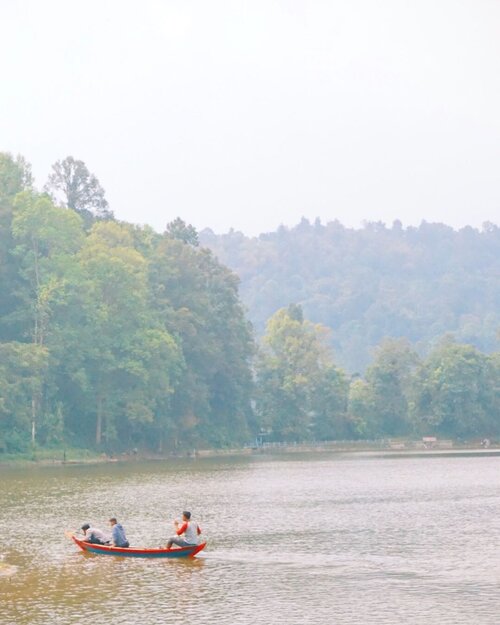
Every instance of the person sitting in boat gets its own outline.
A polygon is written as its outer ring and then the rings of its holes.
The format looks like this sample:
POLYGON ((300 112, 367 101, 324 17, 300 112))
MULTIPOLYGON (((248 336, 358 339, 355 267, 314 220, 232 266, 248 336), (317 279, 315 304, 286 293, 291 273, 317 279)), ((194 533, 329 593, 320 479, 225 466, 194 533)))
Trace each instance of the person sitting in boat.
POLYGON ((109 537, 101 530, 97 528, 91 527, 89 523, 85 523, 81 528, 84 533, 84 541, 92 544, 109 545, 110 543, 109 537))
POLYGON ((125 534, 125 531, 122 525, 118 523, 116 517, 109 518, 109 522, 112 528, 112 545, 118 547, 123 548, 127 548, 130 546, 125 534))
POLYGON ((170 537, 167 543, 167 549, 171 549, 172 545, 174 544, 180 547, 186 547, 196 545, 199 543, 198 537, 201 533, 201 530, 198 524, 191 520, 191 512, 185 510, 182 514, 182 524, 177 520, 174 521, 175 531, 176 529, 176 536, 170 537))

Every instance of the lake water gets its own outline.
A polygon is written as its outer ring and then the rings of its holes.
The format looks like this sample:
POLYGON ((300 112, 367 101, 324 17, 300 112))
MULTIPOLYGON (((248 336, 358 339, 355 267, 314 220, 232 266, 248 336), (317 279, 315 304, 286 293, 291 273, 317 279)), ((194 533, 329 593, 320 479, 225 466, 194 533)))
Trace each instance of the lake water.
POLYGON ((367 455, 314 455, 307 456, 245 457, 240 458, 27 469, 0 469, 0 624, 5 625, 73 625, 109 623, 113 625, 194 624, 268 625, 325 624, 499 625, 500 621, 500 457, 379 457, 367 455), (202 557, 190 561, 146 560, 83 555, 63 532, 88 521, 105 528, 108 517, 116 515, 124 525, 132 545, 160 546, 172 532, 172 521, 187 507, 202 527, 209 546, 202 557))

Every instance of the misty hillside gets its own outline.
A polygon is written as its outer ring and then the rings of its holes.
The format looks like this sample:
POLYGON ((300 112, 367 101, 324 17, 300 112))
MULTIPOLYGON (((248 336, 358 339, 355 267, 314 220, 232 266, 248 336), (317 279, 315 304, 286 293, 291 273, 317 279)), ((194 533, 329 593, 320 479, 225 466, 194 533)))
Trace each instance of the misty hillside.
POLYGON ((300 303, 308 319, 330 326, 337 362, 352 372, 364 370, 370 359, 371 349, 384 337, 407 337, 419 351, 425 352, 435 339, 446 333, 453 333, 459 341, 470 343, 487 352, 497 348, 497 334, 500 327, 500 228, 487 222, 480 231, 469 227, 456 231, 446 225, 423 222, 420 226, 403 228, 397 220, 390 229, 380 222, 367 224, 359 230, 347 228, 336 221, 323 225, 317 220, 313 225, 304 219, 292 230, 281 226, 277 231, 250 238, 239 232, 217 235, 207 228, 200 235, 200 242, 213 250, 221 261, 237 272, 241 279, 241 296, 258 335, 262 334, 267 320, 276 310, 291 303, 300 303))

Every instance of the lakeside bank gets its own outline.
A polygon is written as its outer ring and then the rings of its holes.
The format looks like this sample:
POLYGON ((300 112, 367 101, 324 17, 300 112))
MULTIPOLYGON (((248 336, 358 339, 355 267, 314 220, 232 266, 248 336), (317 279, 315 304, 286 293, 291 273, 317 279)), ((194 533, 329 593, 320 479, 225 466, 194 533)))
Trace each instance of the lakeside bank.
POLYGON ((54 466, 89 465, 123 463, 172 461, 189 459, 260 455, 319 454, 335 454, 363 455, 375 457, 426 456, 500 456, 500 444, 495 441, 485 446, 482 441, 409 441, 379 440, 381 441, 337 441, 310 443, 268 443, 258 446, 248 446, 231 448, 197 449, 182 450, 163 454, 158 454, 136 450, 117 454, 98 453, 83 449, 57 450, 41 450, 31 454, 10 455, 3 458, 0 454, 0 469, 6 467, 31 467, 54 466))

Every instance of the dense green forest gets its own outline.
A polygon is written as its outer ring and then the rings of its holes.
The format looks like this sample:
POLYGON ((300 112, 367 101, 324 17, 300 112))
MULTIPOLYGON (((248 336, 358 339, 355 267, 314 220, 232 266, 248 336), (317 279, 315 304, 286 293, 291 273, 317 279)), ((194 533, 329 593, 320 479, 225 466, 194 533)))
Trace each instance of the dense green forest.
POLYGON ((426 355, 444 333, 453 333, 457 341, 472 344, 486 353, 498 349, 498 334, 500 327, 500 228, 487 222, 480 231, 469 226, 457 231, 442 224, 423 223, 418 227, 403 228, 399 221, 388 227, 381 223, 368 223, 361 229, 349 229, 335 221, 322 225, 318 219, 313 225, 305 219, 291 230, 281 226, 277 231, 251 239, 236 231, 219 236, 207 229, 200 233, 200 241, 214 252, 220 261, 235 271, 241 279, 240 295, 258 335, 263 335, 268 317, 291 302, 300 303, 307 318, 327 326, 332 330, 331 339, 337 361, 351 373, 363 373, 371 361, 374 349, 384 337, 406 337, 421 355, 426 355))
POLYGON ((3 152, 0 156, 0 456, 45 448, 83 447, 113 453, 140 448, 160 453, 180 449, 250 444, 256 440, 295 441, 411 437, 433 434, 468 439, 500 435, 500 355, 493 350, 496 319, 495 266, 499 236, 495 227, 457 233, 441 226, 416 229, 369 227, 357 233, 335 225, 306 224, 253 240, 234 233, 219 238, 205 230, 201 239, 215 248, 220 259, 239 267, 247 299, 254 292, 254 316, 261 338, 257 341, 238 294, 239 278, 200 242, 197 231, 177 217, 162 233, 115 220, 100 185, 82 162, 69 157, 55 164, 43 191, 35 189, 28 163, 3 152), (377 344, 363 376, 346 372, 332 347, 347 341, 346 324, 351 323, 352 345, 345 354, 358 355, 364 365, 368 348, 377 344), (352 246, 349 253, 333 272, 331 264, 352 246), (302 255, 290 243, 301 241, 302 255), (421 276, 410 286, 412 272, 421 276), (423 306, 426 293, 434 303, 423 306), (398 307, 397 284, 402 288, 398 307), (466 271, 475 266, 475 278, 466 271))
POLYGON ((80 444, 109 450, 144 445, 155 448, 248 441, 252 423, 250 406, 252 382, 250 363, 254 348, 251 330, 238 299, 236 276, 216 260, 210 251, 198 247, 196 232, 177 219, 161 236, 152 230, 114 221, 98 184, 80 162, 67 160, 55 167, 56 172, 67 168, 56 190, 63 192, 64 204, 56 205, 48 191, 40 193, 33 189, 29 168, 23 159, 0 156, 0 448, 11 452, 24 449, 27 444, 80 444))

